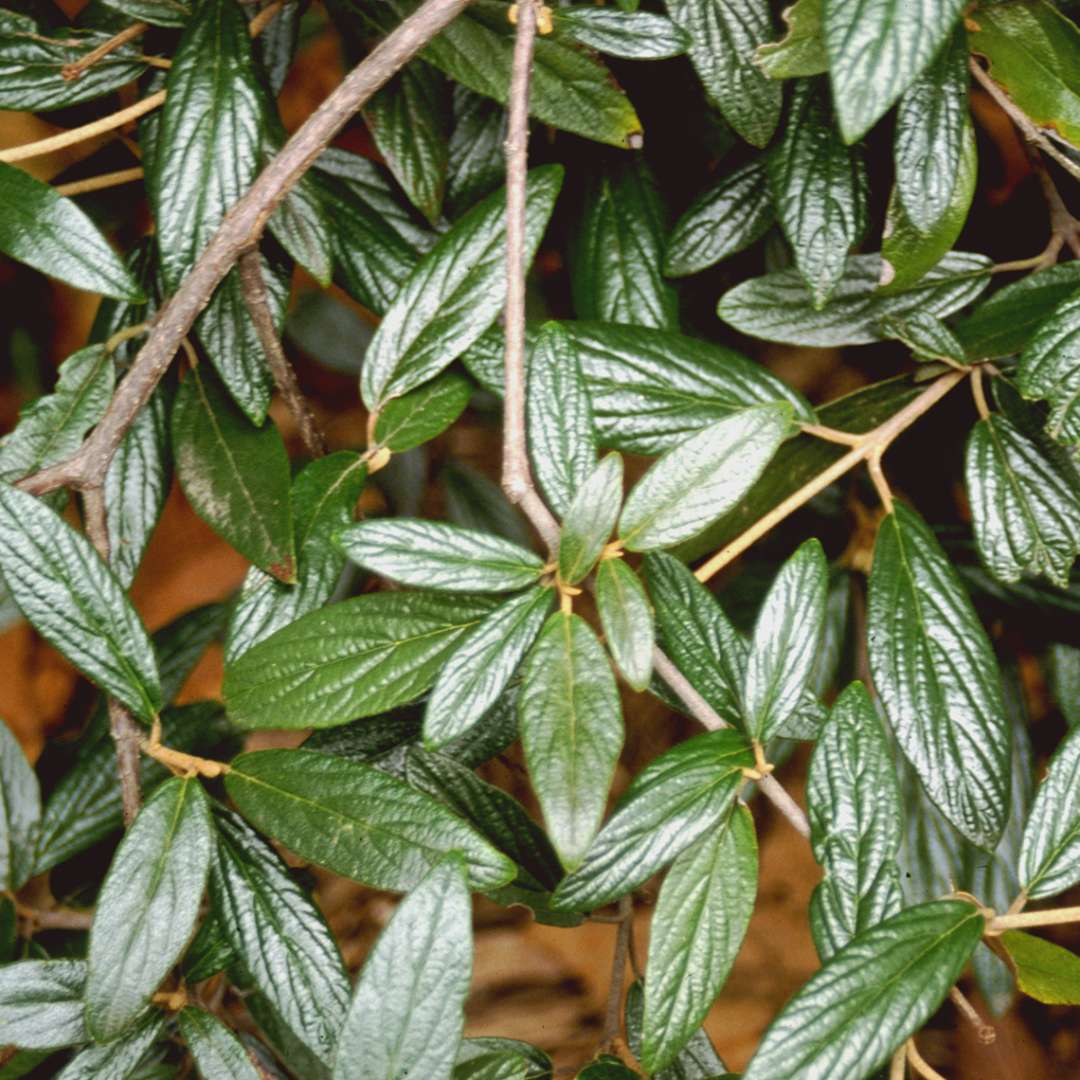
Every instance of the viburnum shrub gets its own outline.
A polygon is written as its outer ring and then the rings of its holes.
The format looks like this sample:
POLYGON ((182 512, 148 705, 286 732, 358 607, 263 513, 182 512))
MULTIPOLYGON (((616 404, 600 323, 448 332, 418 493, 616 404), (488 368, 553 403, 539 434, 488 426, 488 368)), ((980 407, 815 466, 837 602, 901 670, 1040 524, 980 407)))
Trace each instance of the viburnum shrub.
POLYGON ((1080 1004, 1080 958, 1034 929, 1080 920, 1063 897, 1080 875, 1080 581, 1080 261, 1080 226, 1069 210, 1080 174, 1080 29, 1048 0, 800 0, 781 13, 769 0, 621 0, 615 5, 453 0, 92 0, 84 5, 16 0, 0 13, 0 107, 58 119, 60 134, 0 151, 0 251, 102 301, 88 337, 0 444, 0 605, 5 623, 22 617, 97 688, 73 698, 66 732, 32 769, 12 733, 0 725, 0 1077, 349 1080, 540 1080, 553 1074, 546 1050, 492 1034, 462 1038, 472 963, 472 894, 563 929, 597 918, 617 924, 607 1022, 580 1080, 705 1080, 729 1073, 702 1026, 737 957, 758 897, 758 828, 796 829, 821 868, 806 915, 821 967, 777 1012, 741 1075, 747 1080, 937 1077, 916 1044, 925 1023, 989 1026, 1021 993, 1047 1004, 1080 1004), (195 512, 252 565, 237 593, 148 634, 128 592, 174 479, 195 512), (401 897, 358 971, 348 971, 298 862, 401 897), (290 135, 276 106, 299 43, 330 32, 354 68, 290 135), (427 500, 425 455, 466 417, 501 435, 501 481, 462 469, 427 500), (356 374, 362 418, 327 442, 291 364, 297 355, 356 374), (647 694, 680 731, 699 726, 611 791, 625 736, 647 694), (214 641, 225 653, 220 700, 175 703, 193 665, 214 641), (811 404, 803 370, 842 349, 854 392, 811 404), (507 754, 525 766, 536 804, 525 805, 491 782, 486 762, 507 754), (65 146, 82 161, 63 183, 46 183, 26 166, 65 146), (292 460, 267 408, 276 393, 303 439, 292 460), (635 909, 653 908, 647 944, 630 938, 635 909), (330 282, 359 302, 366 319, 331 302, 330 282), (374 486, 381 512, 360 516, 357 501, 374 486), (1024 703, 1038 699, 1041 721, 1031 738, 1024 703), (1001 205, 1020 175, 1031 198, 1001 205))

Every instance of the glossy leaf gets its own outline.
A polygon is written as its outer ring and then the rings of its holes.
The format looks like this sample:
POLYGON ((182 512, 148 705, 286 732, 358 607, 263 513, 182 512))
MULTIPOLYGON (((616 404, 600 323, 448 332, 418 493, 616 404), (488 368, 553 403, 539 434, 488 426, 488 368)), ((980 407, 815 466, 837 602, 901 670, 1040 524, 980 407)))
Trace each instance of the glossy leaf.
MULTIPOLYGON (((317 183, 310 174, 304 174, 288 191, 268 221, 268 229, 287 254, 323 286, 329 285, 332 277, 332 254, 333 244, 331 223, 323 205, 317 183)), ((273 146, 273 155, 279 153, 279 146, 273 146)), ((279 22, 276 17, 271 28, 279 22)))
POLYGON ((20 889, 30 876, 34 866, 41 820, 41 798, 37 777, 16 737, 6 723, 0 720, 0 884, 12 893, 20 889))
POLYGON ((367 521, 352 525, 337 534, 336 543, 349 559, 375 573, 403 584, 450 591, 501 592, 527 587, 537 581, 543 569, 542 560, 531 552, 493 535, 448 524, 417 519, 384 519, 367 521))
POLYGON ((1017 385, 1026 398, 1046 398, 1050 403, 1050 413, 1047 430, 1053 438, 1071 445, 1080 444, 1080 295, 1074 295, 1059 305, 1050 317, 1042 323, 1024 349, 1017 372, 1017 385))
POLYGON ((313 751, 280 749, 251 752, 234 759, 226 778, 226 789, 244 816, 301 856, 339 874, 378 888, 403 891, 412 888, 445 852, 458 849, 466 858, 472 883, 478 888, 496 887, 513 877, 513 865, 463 822, 432 799, 372 767, 313 751))
POLYGON ((914 511, 899 503, 879 526, 868 597, 868 649, 872 676, 900 746, 917 771, 930 796, 953 825, 977 846, 993 849, 1007 819, 1010 741, 1002 703, 1000 676, 990 642, 952 566, 929 528, 914 511))
POLYGON ((101 1080, 113 1077, 131 1077, 150 1049, 160 1037, 165 1026, 165 1018, 160 1013, 148 1017, 136 1027, 108 1044, 91 1046, 78 1053, 57 1076, 57 1080, 101 1080))
POLYGON ((191 1053, 200 1074, 206 1080, 260 1080, 260 1076, 243 1046, 224 1024, 209 1012, 189 1006, 181 1010, 177 1019, 179 1030, 191 1053))
POLYGON ((554 907, 575 910, 592 910, 634 890, 677 856, 699 837, 719 826, 727 815, 744 780, 743 769, 753 767, 753 753, 741 732, 726 729, 695 736, 661 755, 636 776, 617 805, 611 817, 587 851, 584 862, 562 881, 553 898, 554 907))
POLYGON ((459 461, 451 461, 441 474, 441 484, 446 503, 447 516, 452 523, 502 537, 525 548, 534 542, 523 514, 508 499, 499 484, 479 469, 459 461))
POLYGON ((620 454, 614 453, 606 456, 580 486, 566 511, 560 532, 558 551, 558 570, 560 579, 567 584, 576 585, 593 569, 610 537, 622 507, 623 485, 623 463, 620 454))
POLYGON ((86 979, 86 964, 84 960, 59 959, 55 960, 26 960, 0 966, 0 1042, 26 1049, 50 1049, 83 1043, 89 1040, 84 1019, 83 991, 86 979))
POLYGON ((1048 654, 1049 682, 1052 695, 1063 715, 1070 730, 1080 725, 1080 648, 1060 643, 1051 644, 1048 654))
POLYGON ((989 284, 989 260, 980 255, 952 251, 914 286, 889 294, 876 293, 882 274, 882 261, 878 255, 859 255, 848 258, 846 270, 826 308, 816 312, 811 297, 798 272, 790 268, 746 281, 725 292, 718 304, 719 317, 741 332, 770 341, 822 347, 865 344, 883 339, 879 324, 884 318, 922 309, 943 318, 974 300, 989 284))
POLYGON ((412 701, 432 685, 441 666, 464 633, 476 626, 490 610, 490 603, 474 598, 420 594, 383 593, 361 596, 307 614, 247 651, 227 668, 223 689, 231 720, 243 729, 330 727, 412 701))
POLYGON ((89 938, 87 978, 85 991, 87 1028, 96 1041, 107 1042, 124 1033, 149 1005, 151 997, 176 962, 193 933, 213 851, 213 837, 208 805, 199 780, 174 778, 158 788, 140 812, 118 848, 99 894, 89 938))
POLYGON ((1056 944, 1036 936, 1011 929, 1002 934, 998 940, 1008 955, 1016 971, 1017 984, 1022 992, 1042 1003, 1054 1005, 1080 1005, 1080 957, 1056 944))
POLYGON ((464 376, 449 370, 416 390, 388 401, 379 413, 374 429, 375 445, 386 447, 395 453, 401 453, 434 439, 453 424, 468 405, 472 392, 472 385, 464 376))
POLYGON ((743 1074, 743 1080, 773 1080, 777 1077, 804 1080, 827 1075, 843 1075, 856 1080, 870 1076, 889 1060, 895 1048, 932 1016, 969 959, 982 934, 985 920, 974 906, 963 901, 944 900, 911 907, 857 936, 835 955, 791 999, 770 1026, 743 1074))
POLYGON ((571 870, 581 863, 600 825, 609 788, 623 742, 623 727, 618 691, 606 655, 589 626, 578 616, 557 611, 549 618, 526 661, 519 706, 522 743, 532 783, 539 801, 550 838, 564 866, 571 870))
POLYGON ((177 0, 102 0, 105 4, 136 19, 160 26, 175 27, 182 26, 190 15, 190 6, 177 0))
POLYGON ((146 630, 119 583, 86 538, 70 527, 42 501, 0 482, 0 567, 11 595, 34 628, 91 679, 149 723, 162 704, 157 666, 146 630))
POLYGON ((698 533, 737 503, 757 479, 787 434, 793 412, 786 402, 746 408, 705 428, 660 457, 629 493, 618 524, 618 536, 631 551, 647 551, 675 545, 698 533))
POLYGON ((553 598, 553 590, 539 586, 508 600, 484 619, 449 656, 436 680, 425 709, 423 727, 425 744, 432 748, 439 748, 474 726, 501 695, 544 624, 553 598))
MULTIPOLYGON (((551 1080, 553 1070, 551 1061, 544 1052, 529 1044, 511 1039, 495 1037, 464 1038, 459 1047, 457 1061, 458 1066, 466 1066, 473 1061, 498 1055, 520 1057, 529 1064, 525 1080, 551 1080)), ((462 1080, 474 1080, 467 1072, 462 1080)))
POLYGON ((758 865, 757 844, 752 815, 746 806, 736 805, 722 825, 707 832, 677 859, 663 882, 650 928, 649 951, 645 977, 641 1061, 651 1074, 677 1062, 679 1054, 698 1029, 726 981, 744 937, 757 894, 758 865))
POLYGON ((889 743, 863 683, 852 683, 838 696, 811 759, 806 791, 814 856, 823 869, 824 878, 811 895, 810 922, 819 955, 825 962, 857 935, 900 911, 902 904, 897 856, 901 846, 904 811, 889 743))
MULTIPOLYGON (((722 1080, 728 1076, 724 1063, 717 1053, 704 1029, 699 1028, 690 1037, 669 1067, 654 1074, 655 1080, 722 1080)), ((644 1014, 644 999, 643 982, 639 979, 632 983, 627 992, 625 1006, 626 1039, 631 1051, 639 1061, 642 1053, 642 1025, 644 1014)))
POLYGON ((233 547, 264 572, 290 585, 296 582, 296 560, 289 493, 290 479, 288 457, 279 431, 270 420, 255 428, 223 391, 213 376, 196 368, 189 371, 178 392, 172 415, 172 437, 177 476, 193 509, 233 547))
POLYGON ((617 1057, 607 1054, 602 1054, 576 1074, 575 1080, 640 1080, 640 1075, 628 1067, 617 1057))
POLYGON ((668 239, 664 257, 664 273, 675 278, 700 272, 755 243, 763 237, 775 220, 775 212, 766 180, 764 160, 754 159, 730 173, 696 199, 674 226, 668 239))
POLYGON ((496 102, 474 93, 461 84, 453 84, 454 125, 449 142, 449 171, 445 201, 447 216, 455 218, 505 182, 505 157, 503 147, 506 123, 505 112, 496 102))
POLYGON ((598 51, 628 59, 662 59, 680 55, 686 51, 689 45, 688 35, 668 19, 652 13, 619 11, 597 8, 582 4, 562 6, 554 12, 554 28, 560 33, 598 51))
POLYGON ((777 79, 817 75, 828 71, 829 61, 824 38, 822 22, 823 0, 796 0, 782 12, 787 31, 781 39, 758 47, 755 58, 757 65, 771 78, 777 79))
POLYGON ((936 316, 927 312, 913 311, 899 317, 889 316, 882 321, 882 330, 891 337, 898 339, 912 350, 913 358, 918 361, 943 360, 964 364, 967 360, 964 348, 949 326, 936 316))
POLYGON ((616 666, 633 689, 641 691, 647 687, 652 674, 654 642, 653 611, 645 590, 637 574, 620 558, 602 560, 596 572, 596 597, 598 610, 606 642, 616 666))

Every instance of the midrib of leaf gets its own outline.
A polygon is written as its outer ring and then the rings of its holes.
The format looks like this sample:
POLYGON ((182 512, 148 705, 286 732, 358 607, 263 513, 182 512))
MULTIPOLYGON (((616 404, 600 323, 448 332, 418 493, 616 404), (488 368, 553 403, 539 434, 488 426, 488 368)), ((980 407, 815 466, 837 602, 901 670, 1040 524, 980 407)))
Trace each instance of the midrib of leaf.
POLYGON ((570 802, 573 808, 575 817, 579 808, 579 801, 577 737, 578 716, 574 662, 572 644, 573 631, 572 616, 563 617, 561 634, 563 638, 566 699, 569 724, 568 732, 570 745, 571 781, 569 788, 570 802))
POLYGON ((176 803, 175 811, 166 831, 163 844, 153 865, 153 871, 145 893, 147 903, 140 905, 135 924, 136 931, 144 924, 152 901, 163 878, 174 844, 180 821, 188 794, 188 784, 192 782, 185 780, 176 803))
POLYGON ((366 467, 366 463, 361 460, 358 460, 340 473, 319 499, 301 535, 297 537, 297 558, 306 546, 313 533, 325 506, 350 476, 355 472, 366 467))

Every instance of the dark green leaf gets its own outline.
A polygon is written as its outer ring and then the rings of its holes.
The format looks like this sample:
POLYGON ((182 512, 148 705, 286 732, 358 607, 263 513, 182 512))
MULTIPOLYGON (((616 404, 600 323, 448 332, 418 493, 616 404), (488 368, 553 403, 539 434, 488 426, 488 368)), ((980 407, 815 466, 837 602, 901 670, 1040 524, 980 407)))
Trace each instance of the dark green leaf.
POLYGON ((829 60, 825 45, 822 22, 823 0, 796 0, 781 13, 787 28, 784 37, 778 41, 759 46, 756 52, 755 61, 769 78, 780 79, 821 74, 828 71, 829 60))
POLYGON ((945 360, 960 364, 967 363, 967 358, 962 345, 949 326, 935 315, 928 312, 915 310, 900 316, 888 316, 882 320, 881 328, 884 334, 899 340, 911 349, 915 360, 920 361, 945 360))
POLYGON ((851 606, 851 594, 852 576, 846 569, 834 568, 830 573, 827 596, 823 635, 820 648, 814 662, 808 688, 811 696, 820 699, 832 690, 843 658, 848 638, 849 613, 851 606))
POLYGON ((620 558, 602 560, 596 572, 596 595, 598 611, 607 644, 617 667, 632 688, 640 691, 646 689, 652 674, 654 632, 652 608, 644 588, 636 573, 620 558))
POLYGON ((1014 930, 1005 932, 998 940, 1007 953, 1015 969, 1018 986, 1023 993, 1045 1004, 1060 1005, 1080 1005, 1080 956, 1054 943, 1024 932, 1014 930))
POLYGON ((466 858, 474 887, 487 889, 510 881, 514 866, 468 826, 434 800, 375 768, 313 751, 281 749, 252 752, 233 759, 225 787, 245 817, 303 857, 342 875, 378 888, 403 891, 412 888, 445 852, 458 849, 466 858))
POLYGON ((664 881, 651 924, 644 991, 641 1061, 651 1074, 678 1063, 679 1054, 694 1035, 726 981, 744 937, 757 894, 758 864, 756 833, 749 808, 737 804, 722 824, 715 826, 677 859, 664 881))
POLYGON ((222 927, 222 920, 211 911, 203 920, 195 936, 185 952, 181 970, 186 983, 193 985, 208 979, 237 964, 238 958, 222 927))
POLYGON ((185 1007, 178 1016, 179 1030, 191 1053, 200 1074, 204 1080, 260 1080, 260 1076, 243 1046, 222 1022, 206 1011, 192 1007, 185 1007))
MULTIPOLYGON (((699 1027, 691 1036, 670 1066, 653 1074, 653 1080, 715 1080, 727 1074, 722 1060, 715 1050, 705 1030, 699 1027)), ((642 1051, 642 1025, 644 1014, 644 1001, 643 982, 637 979, 627 990, 625 1009, 625 1021, 628 1045, 631 1051, 639 1061, 642 1051)))
POLYGON ((104 4, 136 19, 160 26, 175 27, 183 26, 190 14, 190 6, 177 0, 103 0, 104 4))
POLYGON ((467 1062, 456 1062, 452 1075, 452 1080, 528 1080, 530 1073, 530 1062, 525 1058, 511 1051, 494 1051, 487 1054, 477 1056, 467 1062))
POLYGON ((766 180, 765 161, 756 157, 727 175, 698 198, 676 223, 668 239, 664 259, 664 274, 677 277, 695 274, 748 247, 763 237, 775 220, 772 198, 766 180))
POLYGON ((505 159, 503 144, 505 136, 505 112, 498 104, 467 89, 462 85, 453 84, 454 127, 449 140, 449 171, 445 201, 448 216, 455 218, 504 183, 505 159))
POLYGON ((616 11, 584 5, 568 5, 556 9, 554 13, 554 29, 563 35, 602 52, 629 59, 661 59, 676 56, 685 52, 689 44, 689 36, 668 19, 651 13, 616 11))
POLYGON ((563 880, 553 898, 554 907, 575 910, 589 910, 600 907, 637 888, 700 837, 723 822, 743 782, 743 769, 753 767, 753 755, 743 734, 727 729, 695 736, 660 756, 634 778, 609 820, 589 848, 582 864, 563 880))
POLYGON ((41 797, 37 778, 20 744, 6 723, 0 720, 0 886, 13 893, 22 887, 33 871, 41 822, 41 797))
POLYGON ((587 623, 578 616, 558 611, 550 616, 527 660, 519 703, 522 742, 530 775, 553 844, 564 866, 571 869, 580 864, 601 822, 609 788, 623 741, 623 727, 618 691, 606 655, 587 623))
POLYGON ((792 409, 786 402, 778 402, 744 409, 705 428, 667 452, 648 471, 629 493, 618 526, 618 534, 629 550, 644 551, 673 546, 697 534, 737 503, 760 475, 787 434, 792 418, 792 409))
POLYGON ((966 842, 931 801, 919 779, 905 760, 901 759, 896 762, 900 773, 905 832, 899 862, 904 895, 909 903, 918 903, 947 895, 962 878, 966 842))
MULTIPOLYGON (((551 1080, 553 1069, 550 1059, 544 1052, 526 1043, 511 1039, 492 1037, 464 1038, 459 1047, 457 1061, 458 1066, 465 1066, 474 1061, 499 1055, 521 1057, 528 1063, 528 1069, 524 1080, 551 1080)), ((460 1080, 455 1074, 454 1080, 460 1080)))
POLYGON ((834 956, 792 998, 771 1025, 743 1074, 743 1080, 815 1080, 819 1077, 844 1075, 847 1080, 862 1080, 888 1061, 895 1048, 932 1016, 966 964, 982 934, 986 922, 976 907, 964 901, 944 900, 911 907, 857 936, 834 956))
POLYGON ((0 567, 12 596, 34 628, 91 679, 149 723, 162 704, 157 666, 146 630, 115 577, 98 556, 92 545, 40 500, 0 482, 0 567))
POLYGON ((57 1076, 57 1080, 133 1080, 135 1071, 162 1033, 166 1022, 162 1014, 148 1016, 140 1025, 109 1044, 89 1047, 80 1052, 57 1076))
POLYGON ((29 960, 0 966, 0 1044, 17 1046, 26 1049, 50 1049, 88 1042, 84 1019, 83 991, 86 978, 86 963, 81 960, 29 960))
POLYGON ((1070 729, 1080 726, 1080 648, 1062 643, 1053 643, 1048 652, 1049 681, 1052 694, 1070 729))
POLYGON ((879 526, 870 581, 867 614, 869 659, 874 680, 900 746, 917 771, 930 796, 954 826, 976 845, 992 851, 1007 819, 1010 740, 1003 710, 1000 676, 990 642, 952 566, 930 529, 914 511, 899 503, 879 526))
POLYGON ((1026 398, 1047 399, 1050 403, 1050 414, 1047 429, 1053 438, 1071 445, 1080 444, 1080 293, 1059 304, 1053 314, 1040 325, 1024 349, 1017 372, 1017 385, 1026 398))
POLYGON ((575 1080, 640 1080, 640 1074, 626 1066, 619 1058, 606 1054, 602 1054, 576 1074, 575 1080))
POLYGON ((562 582, 573 585, 581 581, 594 567, 610 537, 622 506, 623 488, 623 463, 620 454, 614 453, 606 456, 580 486, 566 511, 560 532, 558 550, 558 573, 562 582))
POLYGON ((445 372, 424 386, 387 402, 379 413, 374 429, 375 445, 386 447, 396 454, 432 440, 452 425, 468 405, 472 392, 472 384, 463 376, 455 372, 445 372))
MULTIPOLYGON (((288 191, 268 221, 269 231, 291 258, 306 270, 324 287, 330 283, 333 269, 332 260, 333 242, 331 224, 323 206, 318 185, 311 174, 304 174, 288 191)), ((283 16, 278 15, 270 26, 276 25, 283 16)), ((275 154, 281 149, 274 146, 275 154)))
POLYGON ((446 505, 447 516, 454 524, 502 537, 523 547, 530 547, 533 541, 527 524, 522 514, 506 497, 500 486, 478 469, 458 461, 451 461, 444 470, 441 477, 446 505))

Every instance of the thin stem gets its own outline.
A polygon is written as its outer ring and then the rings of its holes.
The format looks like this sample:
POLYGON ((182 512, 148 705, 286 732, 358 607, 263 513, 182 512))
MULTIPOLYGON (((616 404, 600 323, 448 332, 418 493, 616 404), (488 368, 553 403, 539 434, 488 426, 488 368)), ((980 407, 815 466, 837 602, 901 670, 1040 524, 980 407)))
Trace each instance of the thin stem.
POLYGON ((632 898, 628 895, 619 899, 620 920, 617 931, 606 1008, 602 1042, 605 1047, 609 1047, 619 1036, 622 999, 629 948, 633 911, 632 898))
POLYGON ((759 789, 798 832, 808 840, 810 836, 810 826, 805 813, 792 797, 773 775, 769 774, 762 777, 758 782, 759 789))
POLYGON ((77 62, 64 66, 61 70, 62 78, 68 81, 72 81, 81 77, 83 73, 99 61, 118 48, 138 38, 149 29, 149 24, 142 22, 137 22, 122 30, 87 54, 77 62))
POLYGON ((307 400, 300 388, 294 370, 285 355, 270 306, 258 248, 251 248, 239 259, 239 274, 244 301, 269 364, 275 383, 296 423, 306 450, 312 458, 324 456, 327 451, 326 442, 307 400))
POLYGON ((906 1072, 906 1044, 900 1046, 891 1059, 889 1074, 889 1080, 905 1080, 906 1072))
POLYGON ((983 1019, 973 1005, 958 987, 954 986, 949 991, 949 996, 960 1013, 975 1030, 978 1038, 985 1045, 991 1045, 996 1039, 996 1031, 994 1027, 983 1019))
POLYGON ((946 1078, 927 1063, 918 1050, 914 1038, 910 1038, 906 1043, 908 1061, 917 1074, 928 1080, 946 1080, 946 1078))
POLYGON ((60 185, 56 185, 53 189, 58 195, 69 197, 122 185, 142 179, 144 175, 144 169, 140 167, 134 167, 115 171, 60 185))
POLYGON ((15 901, 16 914, 28 923, 32 931, 38 929, 88 930, 93 920, 93 912, 61 908, 50 910, 39 910, 15 901))
POLYGON ((976 366, 971 369, 970 375, 972 395, 980 418, 984 420, 989 418, 990 414, 984 387, 984 369, 980 366, 976 366))
POLYGON ((1006 930, 1067 924, 1080 922, 1080 907, 1075 906, 1048 910, 998 915, 993 918, 987 930, 989 934, 998 934, 1006 930))

